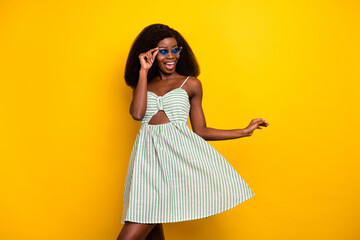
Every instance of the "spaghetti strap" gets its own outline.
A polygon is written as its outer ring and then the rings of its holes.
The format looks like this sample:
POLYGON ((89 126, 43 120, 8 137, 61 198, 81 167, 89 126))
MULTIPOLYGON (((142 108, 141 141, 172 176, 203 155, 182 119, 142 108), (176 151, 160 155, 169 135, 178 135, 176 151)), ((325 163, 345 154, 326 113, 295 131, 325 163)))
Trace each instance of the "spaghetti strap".
POLYGON ((182 87, 185 83, 191 76, 188 76, 185 80, 180 87, 181 89, 182 87))

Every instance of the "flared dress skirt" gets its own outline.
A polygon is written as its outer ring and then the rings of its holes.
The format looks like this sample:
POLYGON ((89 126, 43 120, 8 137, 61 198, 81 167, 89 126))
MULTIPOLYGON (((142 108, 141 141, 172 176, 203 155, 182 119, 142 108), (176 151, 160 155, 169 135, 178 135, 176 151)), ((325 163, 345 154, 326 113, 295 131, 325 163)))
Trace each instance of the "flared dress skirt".
POLYGON ((207 142, 188 127, 187 122, 189 114, 190 104, 187 92, 182 87, 188 77, 179 88, 174 89, 162 96, 158 96, 154 93, 148 91, 147 109, 134 143, 129 162, 125 183, 124 194, 123 211, 121 223, 128 221, 140 223, 162 223, 177 222, 205 218, 228 210, 249 199, 255 195, 244 180, 223 156, 207 142), (164 111, 170 122, 156 125, 147 124, 158 111, 164 111))

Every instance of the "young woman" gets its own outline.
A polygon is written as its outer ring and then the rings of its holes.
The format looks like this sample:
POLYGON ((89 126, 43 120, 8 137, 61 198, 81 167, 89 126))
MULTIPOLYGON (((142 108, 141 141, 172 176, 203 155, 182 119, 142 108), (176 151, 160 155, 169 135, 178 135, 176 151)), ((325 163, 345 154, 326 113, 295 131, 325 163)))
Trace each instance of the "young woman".
POLYGON ((133 44, 126 63, 125 78, 127 85, 133 88, 133 97, 130 108, 130 114, 136 120, 141 122, 141 126, 136 138, 130 157, 125 184, 123 214, 121 223, 125 224, 117 239, 165 239, 162 223, 176 222, 204 218, 223 212, 232 208, 255 195, 246 183, 226 159, 206 141, 211 140, 223 140, 251 136, 255 129, 260 129, 269 125, 265 119, 253 119, 247 127, 243 129, 222 130, 207 127, 201 103, 202 99, 202 88, 201 83, 197 77, 199 73, 198 63, 190 47, 186 41, 177 31, 163 24, 154 24, 147 27, 138 35, 133 44), (187 122, 190 115, 192 130, 188 127, 187 122))

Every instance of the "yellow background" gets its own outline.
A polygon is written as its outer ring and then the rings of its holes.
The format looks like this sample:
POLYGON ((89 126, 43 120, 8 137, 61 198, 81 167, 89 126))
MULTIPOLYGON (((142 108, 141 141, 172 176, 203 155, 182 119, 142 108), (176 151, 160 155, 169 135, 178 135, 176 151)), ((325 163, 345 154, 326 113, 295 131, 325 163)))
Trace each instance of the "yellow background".
POLYGON ((298 239, 351 240, 360 239, 359 223, 360 219, 359 135, 360 23, 360 2, 355 0, 319 1, 171 1, 13 1, 1 0, 0 5, 0 101, 1 107, 0 240, 36 239, 97 240, 115 239, 120 230, 125 178, 131 149, 140 125, 129 116, 131 89, 126 86, 123 76, 126 58, 133 40, 145 26, 155 23, 167 24, 180 32, 188 41, 199 60, 204 94, 203 105, 208 127, 224 129, 245 128, 252 118, 262 117, 269 121, 270 127, 255 132, 252 137, 233 140, 210 142, 233 166, 250 186, 256 196, 232 209, 209 218, 185 222, 164 224, 166 239, 244 239, 251 240, 274 239, 279 240, 298 239))

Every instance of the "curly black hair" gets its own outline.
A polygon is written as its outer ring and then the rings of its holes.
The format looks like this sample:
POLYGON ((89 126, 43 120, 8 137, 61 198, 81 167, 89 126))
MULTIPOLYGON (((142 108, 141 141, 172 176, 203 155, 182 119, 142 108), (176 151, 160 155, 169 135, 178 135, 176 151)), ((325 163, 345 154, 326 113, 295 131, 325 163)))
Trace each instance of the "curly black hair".
MULTIPOLYGON (((160 41, 166 38, 172 37, 176 39, 178 45, 183 47, 180 57, 176 66, 176 72, 182 75, 191 76, 197 77, 200 73, 199 66, 195 56, 188 43, 180 33, 166 25, 160 24, 153 24, 144 28, 136 38, 133 43, 128 56, 125 69, 125 74, 124 78, 127 85, 134 89, 137 85, 139 77, 139 72, 141 65, 138 57, 140 53, 146 52, 153 48, 155 48, 160 41)), ((147 77, 147 81, 151 80, 155 77, 159 75, 158 69, 156 61, 154 61, 153 66, 149 69, 147 77)))

